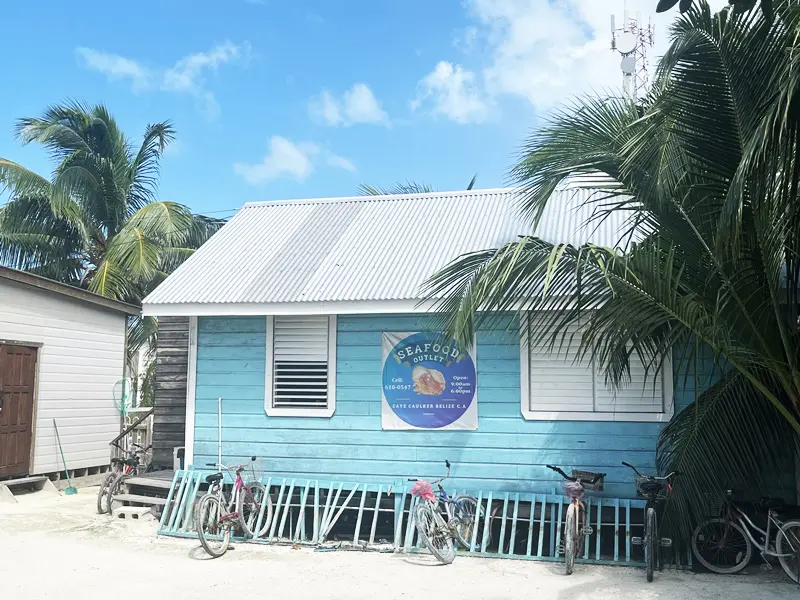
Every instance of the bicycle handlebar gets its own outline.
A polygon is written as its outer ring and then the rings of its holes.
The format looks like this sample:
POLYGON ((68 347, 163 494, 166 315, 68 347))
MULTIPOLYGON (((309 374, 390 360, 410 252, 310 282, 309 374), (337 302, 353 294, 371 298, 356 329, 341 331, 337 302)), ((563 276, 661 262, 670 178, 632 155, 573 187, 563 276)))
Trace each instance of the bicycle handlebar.
POLYGON ((624 461, 622 461, 622 465, 627 467, 633 470, 637 476, 642 476, 642 475, 638 470, 636 467, 631 464, 624 461))
POLYGON ((651 475, 644 475, 634 466, 629 463, 622 461, 621 465, 628 467, 634 471, 637 476, 642 477, 648 479, 652 481, 666 481, 672 478, 681 474, 679 471, 674 471, 662 477, 651 475))
POLYGON ((569 481, 581 483, 585 482, 591 485, 593 485, 606 476, 606 473, 597 473, 594 478, 582 480, 576 477, 568 475, 560 468, 552 465, 544 465, 548 468, 558 473, 565 479, 569 481))
POLYGON ((551 465, 546 465, 546 467, 556 472, 561 475, 564 479, 575 482, 577 478, 567 475, 561 468, 551 465))
MULTIPOLYGON (((447 473, 444 477, 431 481, 431 485, 438 485, 440 488, 442 482, 447 479, 451 476, 451 464, 449 460, 445 460, 445 464, 447 468, 447 473)), ((420 480, 417 478, 408 478, 408 482, 416 482, 420 480)))

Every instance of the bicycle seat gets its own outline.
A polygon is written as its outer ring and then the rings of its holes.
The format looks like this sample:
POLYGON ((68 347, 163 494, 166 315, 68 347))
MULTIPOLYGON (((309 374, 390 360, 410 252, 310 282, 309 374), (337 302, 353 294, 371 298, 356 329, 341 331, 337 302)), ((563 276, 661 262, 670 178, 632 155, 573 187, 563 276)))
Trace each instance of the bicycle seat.
POLYGON ((120 465, 124 464, 124 460, 120 458, 112 458, 111 460, 111 464, 114 465, 120 465))
POLYGON ((221 473, 217 473, 209 475, 205 479, 205 480, 209 485, 213 485, 218 482, 220 482, 223 478, 223 474, 221 473))

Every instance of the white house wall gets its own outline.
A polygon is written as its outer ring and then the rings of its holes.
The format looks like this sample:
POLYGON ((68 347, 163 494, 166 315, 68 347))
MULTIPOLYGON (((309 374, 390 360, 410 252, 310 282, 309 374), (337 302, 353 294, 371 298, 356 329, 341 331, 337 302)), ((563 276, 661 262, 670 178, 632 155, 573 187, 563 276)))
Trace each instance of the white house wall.
POLYGON ((33 457, 31 473, 37 474, 63 470, 52 422, 56 418, 68 469, 106 465, 110 457, 109 442, 119 433, 120 417, 114 401, 114 386, 124 375, 125 315, 58 295, 0 281, 0 340, 38 345, 37 382, 34 410, 33 457))

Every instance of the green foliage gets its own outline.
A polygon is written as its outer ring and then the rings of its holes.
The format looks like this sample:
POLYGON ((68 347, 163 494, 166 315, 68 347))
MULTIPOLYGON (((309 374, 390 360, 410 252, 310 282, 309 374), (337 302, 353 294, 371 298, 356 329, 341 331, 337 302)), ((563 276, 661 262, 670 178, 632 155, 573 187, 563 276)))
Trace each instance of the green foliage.
MULTIPOLYGON (((758 4, 763 12, 764 16, 767 20, 772 20, 776 6, 784 9, 790 0, 729 0, 729 4, 736 13, 740 13, 750 11, 758 4)), ((659 0, 655 11, 659 13, 668 11, 678 4, 681 14, 686 12, 693 6, 693 0, 659 0)), ((699 0, 698 4, 703 1, 699 0)))
MULTIPOLYGON (((175 132, 169 121, 148 125, 139 146, 131 144, 103 105, 89 107, 73 101, 47 108, 41 117, 19 119, 15 132, 21 144, 36 143, 46 148, 54 162, 52 177, 47 179, 10 160, 0 158, 0 185, 10 192, 11 200, 0 208, 0 264, 36 273, 66 283, 86 288, 104 296, 136 304, 220 227, 224 221, 193 214, 187 207, 171 202, 156 201, 161 156, 168 144, 174 140, 175 132)), ((157 327, 153 318, 131 320, 128 350, 131 358, 144 345, 152 346, 157 327)))
MULTIPOLYGON (((395 195, 402 194, 415 194, 436 192, 435 188, 427 184, 407 180, 405 183, 396 183, 389 187, 374 186, 367 184, 362 184, 358 186, 359 195, 366 196, 395 195)), ((477 180, 477 172, 470 181, 466 189, 472 190, 477 180)))
POLYGON ((798 327, 800 284, 800 105, 797 98, 799 63, 791 50, 797 31, 796 9, 778 10, 770 22, 761 11, 712 13, 705 2, 679 16, 671 30, 672 45, 660 62, 651 94, 638 105, 619 98, 584 98, 564 107, 528 140, 511 177, 521 186, 521 210, 535 225, 559 186, 595 189, 590 199, 594 223, 623 214, 626 225, 615 248, 555 244, 529 235, 503 247, 462 256, 430 279, 424 291, 441 309, 442 327, 466 344, 473 340, 477 324, 492 311, 547 309, 555 345, 563 344, 569 326, 585 322, 580 335, 580 354, 593 356, 612 387, 624 387, 630 381, 629 358, 635 353, 653 376, 675 349, 698 343, 708 346, 726 374, 664 430, 657 452, 661 472, 682 471, 668 505, 667 523, 675 524, 685 536, 692 521, 706 509, 708 492, 719 493, 734 482, 747 494, 768 493, 767 476, 781 470, 796 452, 800 409, 800 338, 798 327))

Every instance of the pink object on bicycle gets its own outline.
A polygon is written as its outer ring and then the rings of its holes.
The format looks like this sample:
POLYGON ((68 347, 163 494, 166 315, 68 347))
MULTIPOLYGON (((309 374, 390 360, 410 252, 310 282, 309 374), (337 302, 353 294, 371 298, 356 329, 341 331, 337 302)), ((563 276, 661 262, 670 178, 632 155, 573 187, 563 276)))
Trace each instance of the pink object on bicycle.
POLYGON ((581 499, 584 495, 584 487, 580 483, 568 481, 563 484, 563 488, 564 494, 568 497, 572 499, 581 499))
POLYGON ((411 496, 416 496, 428 501, 433 501, 436 497, 430 482, 424 480, 420 480, 415 482, 410 491, 411 496))

